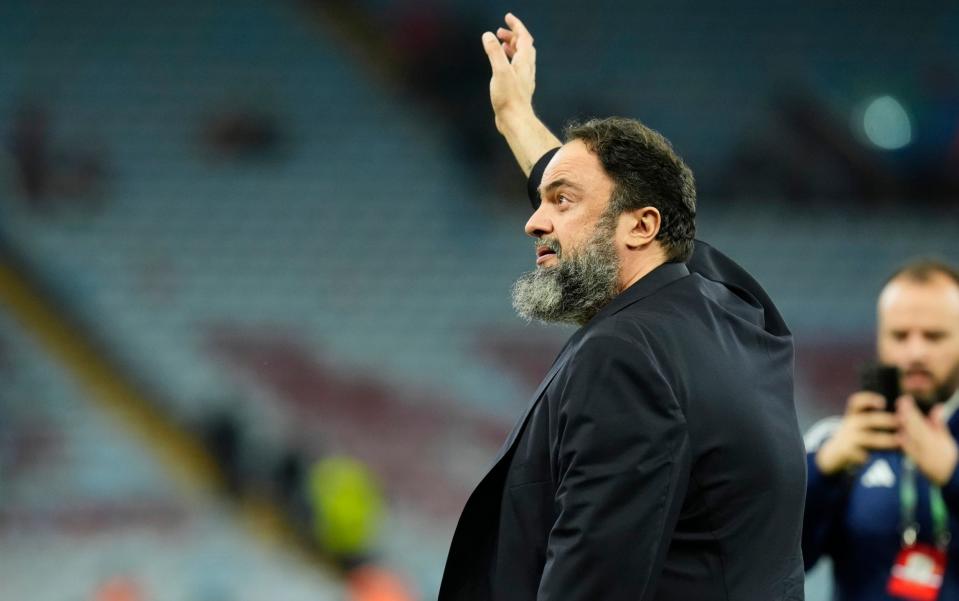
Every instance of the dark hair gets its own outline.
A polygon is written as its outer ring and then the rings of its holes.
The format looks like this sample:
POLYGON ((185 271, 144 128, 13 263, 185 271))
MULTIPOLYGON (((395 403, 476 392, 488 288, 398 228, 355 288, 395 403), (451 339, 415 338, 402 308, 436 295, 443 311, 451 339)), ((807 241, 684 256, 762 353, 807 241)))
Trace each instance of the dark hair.
POLYGON ((696 194, 693 174, 665 137, 635 120, 621 117, 610 117, 569 124, 565 131, 566 141, 580 140, 596 155, 615 185, 610 201, 610 210, 616 214, 649 206, 656 208, 660 212, 662 221, 657 238, 663 246, 670 261, 686 261, 692 253, 695 234, 696 194))
POLYGON ((920 258, 911 261, 897 269, 893 274, 888 277, 884 284, 884 286, 899 278, 904 278, 917 283, 928 283, 935 275, 939 274, 943 275, 952 280, 953 283, 959 286, 959 270, 955 267, 941 260, 932 258, 920 258))

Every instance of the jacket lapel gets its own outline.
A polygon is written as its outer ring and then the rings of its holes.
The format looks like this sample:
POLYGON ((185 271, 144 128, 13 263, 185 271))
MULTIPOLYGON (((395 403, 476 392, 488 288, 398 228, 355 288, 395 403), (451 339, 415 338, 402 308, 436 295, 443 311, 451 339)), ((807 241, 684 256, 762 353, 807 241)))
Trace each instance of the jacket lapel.
POLYGON ((578 333, 576 334, 567 343, 557 358, 553 365, 532 396, 522 417, 515 424, 504 443, 499 450, 491 465, 491 470, 500 461, 515 442, 519 434, 522 430, 530 414, 545 390, 568 360, 571 350, 575 345, 572 343, 579 338, 578 333))

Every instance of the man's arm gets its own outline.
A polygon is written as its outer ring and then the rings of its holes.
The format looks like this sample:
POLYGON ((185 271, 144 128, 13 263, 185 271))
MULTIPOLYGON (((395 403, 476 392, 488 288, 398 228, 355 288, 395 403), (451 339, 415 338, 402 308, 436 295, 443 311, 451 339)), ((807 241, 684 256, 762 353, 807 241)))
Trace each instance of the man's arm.
POLYGON ((822 445, 832 436, 841 425, 841 418, 834 417, 822 420, 809 429, 805 436, 807 468, 807 483, 802 534, 802 550, 805 570, 810 570, 824 554, 828 554, 852 481, 845 472, 827 474, 823 472, 816 461, 816 457, 822 445))
POLYGON ((557 390, 561 396, 553 452, 557 471, 556 518, 549 534, 546 561, 537 596, 538 601, 641 601, 653 598, 689 481, 691 453, 686 420, 667 381, 662 376, 645 347, 611 334, 588 338, 574 356, 557 390))
POLYGON ((825 554, 840 524, 854 476, 859 468, 868 461, 871 453, 880 450, 897 450, 900 446, 897 435, 893 433, 897 428, 897 416, 885 411, 885 398, 873 392, 862 391, 852 394, 847 401, 845 414, 841 417, 828 418, 811 427, 805 438, 807 450, 807 486, 802 543, 806 570, 812 567, 821 554, 825 554))
POLYGON ((495 35, 490 31, 482 35, 483 46, 491 65, 490 95, 497 129, 505 138, 524 174, 528 177, 535 163, 549 150, 562 144, 535 115, 532 104, 535 82, 536 53, 532 37, 522 22, 509 12, 505 18, 508 28, 500 28, 495 35))
MULTIPOLYGON (((535 208, 539 203, 538 188, 542 174, 553 150, 563 143, 536 117, 532 104, 535 82, 536 53, 532 36, 520 20, 510 13, 505 17, 508 28, 499 28, 495 35, 490 32, 483 33, 483 44, 492 68, 490 94, 497 128, 506 139, 519 165, 528 178, 528 194, 535 208)), ((686 262, 691 271, 731 288, 764 309, 766 330, 778 337, 791 334, 778 310, 763 288, 739 265, 709 245, 696 240, 693 256, 686 262)))

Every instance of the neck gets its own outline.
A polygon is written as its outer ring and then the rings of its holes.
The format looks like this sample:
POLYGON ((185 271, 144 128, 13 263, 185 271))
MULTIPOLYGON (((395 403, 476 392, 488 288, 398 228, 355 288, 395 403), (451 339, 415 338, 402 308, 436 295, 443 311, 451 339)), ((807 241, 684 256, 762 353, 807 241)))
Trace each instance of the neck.
POLYGON ((665 253, 660 250, 657 252, 653 253, 648 256, 638 258, 632 262, 632 264, 622 270, 619 287, 619 293, 623 292, 641 279, 660 266, 667 262, 665 253))

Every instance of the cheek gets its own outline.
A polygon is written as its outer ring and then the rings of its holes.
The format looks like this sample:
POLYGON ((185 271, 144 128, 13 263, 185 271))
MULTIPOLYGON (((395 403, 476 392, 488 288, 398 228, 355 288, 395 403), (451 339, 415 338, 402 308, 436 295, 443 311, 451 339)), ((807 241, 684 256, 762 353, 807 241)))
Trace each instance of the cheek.
POLYGON ((953 358, 954 363, 959 364, 959 336, 954 336, 950 341, 948 345, 949 351, 949 355, 953 358))
POLYGON ((576 252, 582 245, 584 241, 584 237, 582 234, 583 228, 576 224, 564 224, 564 227, 556 233, 556 238, 559 242, 563 253, 576 252))
POLYGON ((878 359, 881 363, 890 364, 895 363, 891 360, 893 354, 889 342, 881 338, 877 343, 877 353, 878 359))
POLYGON ((946 344, 940 345, 940 347, 933 350, 930 354, 935 357, 934 361, 937 374, 945 379, 950 376, 959 369, 959 341, 950 341, 946 344))
POLYGON ((905 355, 905 345, 893 340, 884 339, 879 341, 878 348, 878 358, 880 363, 899 367, 903 367, 909 362, 905 355))

